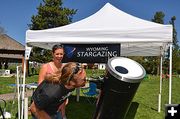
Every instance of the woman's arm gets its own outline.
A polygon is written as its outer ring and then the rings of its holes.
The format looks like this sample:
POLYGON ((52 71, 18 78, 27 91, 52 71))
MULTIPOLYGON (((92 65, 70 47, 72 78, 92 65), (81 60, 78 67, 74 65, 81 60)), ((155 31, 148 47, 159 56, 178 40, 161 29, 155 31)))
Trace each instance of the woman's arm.
POLYGON ((65 115, 65 108, 69 101, 68 97, 63 103, 59 106, 58 111, 61 112, 62 117, 66 116, 65 115))
POLYGON ((51 117, 43 110, 38 109, 36 105, 35 105, 33 101, 30 107, 30 111, 32 112, 32 115, 33 113, 35 117, 39 119, 51 119, 51 117))
POLYGON ((46 75, 47 69, 47 64, 43 64, 40 70, 38 80, 38 84, 40 84, 44 79, 46 75))

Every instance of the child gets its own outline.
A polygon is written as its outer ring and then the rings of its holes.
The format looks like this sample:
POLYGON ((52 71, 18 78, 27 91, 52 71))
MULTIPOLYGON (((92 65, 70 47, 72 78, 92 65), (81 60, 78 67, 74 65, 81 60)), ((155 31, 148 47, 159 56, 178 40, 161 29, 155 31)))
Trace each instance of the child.
POLYGON ((58 107, 62 104, 75 88, 82 87, 85 85, 86 81, 86 74, 84 70, 85 69, 80 68, 80 65, 77 63, 72 62, 65 64, 61 72, 61 75, 58 71, 56 74, 46 77, 44 81, 39 85, 33 94, 32 99, 33 99, 33 103, 31 104, 30 109, 33 115, 34 115, 34 119, 58 119, 57 116, 58 107))

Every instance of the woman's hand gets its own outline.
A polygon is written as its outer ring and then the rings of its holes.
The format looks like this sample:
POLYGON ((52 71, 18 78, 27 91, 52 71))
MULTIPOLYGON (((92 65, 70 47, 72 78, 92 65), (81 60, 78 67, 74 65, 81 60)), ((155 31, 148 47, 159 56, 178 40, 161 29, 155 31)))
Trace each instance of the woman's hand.
POLYGON ((68 104, 69 100, 68 98, 59 106, 58 111, 61 112, 61 116, 64 117, 65 115, 65 106, 68 104))
POLYGON ((81 71, 80 69, 78 73, 74 75, 74 79, 76 82, 76 89, 77 87, 81 87, 85 86, 86 80, 86 73, 84 69, 81 69, 81 71))

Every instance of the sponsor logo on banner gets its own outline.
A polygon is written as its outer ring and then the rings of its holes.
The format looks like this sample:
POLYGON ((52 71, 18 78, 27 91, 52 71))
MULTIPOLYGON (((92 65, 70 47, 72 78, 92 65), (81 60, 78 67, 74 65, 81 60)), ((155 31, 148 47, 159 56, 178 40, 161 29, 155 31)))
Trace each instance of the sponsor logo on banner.
POLYGON ((106 63, 108 59, 108 58, 120 56, 120 44, 64 44, 65 54, 63 61, 64 62, 74 61, 82 63, 106 63))

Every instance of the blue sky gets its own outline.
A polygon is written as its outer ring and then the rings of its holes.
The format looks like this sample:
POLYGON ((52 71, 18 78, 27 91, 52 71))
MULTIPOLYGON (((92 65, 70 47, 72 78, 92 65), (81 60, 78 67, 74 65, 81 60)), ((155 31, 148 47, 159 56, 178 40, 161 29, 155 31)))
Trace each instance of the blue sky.
MULTIPOLYGON (((180 43, 180 14, 178 13, 180 10, 180 0, 63 0, 63 6, 69 8, 78 9, 77 14, 75 14, 73 18, 73 22, 75 22, 87 17, 95 13, 96 12, 108 2, 119 9, 127 13, 145 20, 151 21, 156 11, 161 11, 165 13, 165 24, 168 24, 172 16, 176 16, 176 19, 175 24, 178 35, 179 45, 180 43)), ((31 24, 31 16, 37 14, 37 8, 42 0, 1 0, 0 3, 0 26, 4 28, 6 32, 7 36, 8 35, 19 42, 23 44, 25 44, 25 33, 28 28, 27 24, 31 24)))

